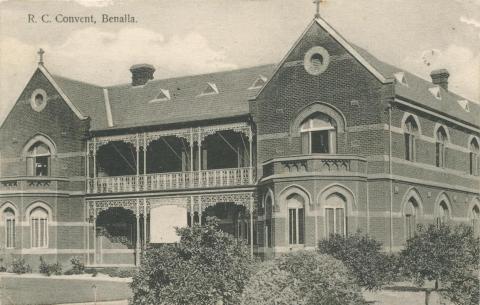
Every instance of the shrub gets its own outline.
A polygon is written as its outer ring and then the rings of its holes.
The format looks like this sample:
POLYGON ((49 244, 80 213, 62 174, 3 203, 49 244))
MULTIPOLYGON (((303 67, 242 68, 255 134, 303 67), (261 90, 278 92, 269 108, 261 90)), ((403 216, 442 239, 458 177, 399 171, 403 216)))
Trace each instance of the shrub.
MULTIPOLYGON (((419 226, 416 235, 407 241, 406 248, 400 252, 400 260, 405 275, 411 278, 417 285, 422 286, 426 280, 435 281, 435 290, 437 290, 441 284, 445 289, 442 294, 459 304, 468 304, 461 300, 478 300, 478 281, 473 274, 478 275, 480 260, 480 248, 479 239, 475 237, 472 228, 464 225, 452 227, 445 224, 438 225, 419 226), (476 282, 477 289, 471 289, 476 282), (466 293, 471 295, 463 295, 466 293)), ((428 302, 428 296, 425 301, 428 302)))
POLYGON ((0 268, 0 272, 6 272, 7 270, 7 268, 5 266, 1 265, 0 268))
POLYGON ((244 241, 237 240, 232 236, 219 230, 217 222, 210 217, 204 226, 195 225, 190 228, 176 229, 181 238, 178 244, 164 244, 159 247, 147 249, 138 272, 134 277, 131 285, 133 292, 132 304, 136 305, 153 304, 167 304, 171 305, 180 304, 212 305, 221 300, 227 304, 238 304, 239 297, 250 276, 253 262, 249 254, 249 250, 244 241))
POLYGON ((12 261, 11 270, 11 272, 18 274, 20 274, 31 273, 32 271, 31 267, 25 261, 25 259, 21 258, 17 258, 12 261))
POLYGON ((73 257, 70 259, 71 265, 72 263, 71 274, 83 274, 85 271, 85 266, 83 262, 81 261, 79 257, 73 257))
POLYGON ((52 264, 49 264, 44 261, 43 257, 40 257, 40 261, 39 270, 40 273, 49 276, 53 274, 57 275, 61 275, 62 273, 62 266, 61 264, 57 262, 52 264))
POLYGON ((369 290, 374 290, 379 289, 385 284, 391 282, 396 274, 396 258, 392 255, 388 255, 382 252, 382 244, 376 240, 358 232, 356 234, 347 236, 337 235, 333 235, 327 240, 323 240, 319 242, 319 253, 328 254, 343 262, 356 278, 359 285, 369 290))
POLYGON ((244 289, 241 300, 241 305, 288 305, 292 304, 307 305, 365 304, 360 287, 355 283, 355 278, 340 261, 328 255, 320 254, 313 251, 298 251, 277 258, 273 261, 268 261, 261 264, 244 289))

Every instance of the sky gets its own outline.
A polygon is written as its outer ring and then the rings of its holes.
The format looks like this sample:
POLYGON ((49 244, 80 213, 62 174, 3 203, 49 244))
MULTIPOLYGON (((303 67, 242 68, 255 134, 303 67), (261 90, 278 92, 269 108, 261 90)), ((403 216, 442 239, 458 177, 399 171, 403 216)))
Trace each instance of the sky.
MULTIPOLYGON (((0 122, 4 119, 37 67, 37 50, 43 47, 45 65, 51 73, 100 85, 107 85, 130 82, 130 65, 148 62, 156 67, 155 79, 225 70, 279 62, 311 21, 316 10, 312 0, 90 0, 59 0, 53 1, 31 0, 0 0, 0 122), (60 13, 66 16, 95 16, 98 24, 28 23, 28 14, 39 16, 46 14, 53 17, 60 13), (138 22, 132 24, 124 23, 105 24, 101 22, 102 13, 114 16, 133 15, 138 22)), ((450 71, 449 89, 473 101, 480 101, 480 0, 324 0, 320 7, 322 17, 349 41, 369 51, 379 59, 428 79, 431 70, 445 68, 450 71)))

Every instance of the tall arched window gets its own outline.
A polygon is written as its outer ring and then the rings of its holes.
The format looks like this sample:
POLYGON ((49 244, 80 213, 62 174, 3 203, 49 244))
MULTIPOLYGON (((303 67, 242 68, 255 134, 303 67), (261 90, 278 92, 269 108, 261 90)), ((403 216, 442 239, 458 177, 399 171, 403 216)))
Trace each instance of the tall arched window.
POLYGON ((470 143, 469 164, 469 173, 472 175, 478 176, 479 174, 480 158, 480 154, 479 143, 478 143, 476 138, 473 138, 470 143))
POLYGON ((405 216, 406 234, 406 238, 408 239, 412 238, 415 234, 416 229, 417 221, 419 206, 418 202, 413 198, 410 198, 407 203, 405 209, 405 216))
POLYGON ((38 207, 31 211, 30 215, 31 237, 31 248, 48 248, 48 213, 44 208, 38 207))
POLYGON ((300 128, 302 143, 302 153, 305 154, 319 153, 332 154, 336 153, 336 122, 328 116, 322 113, 316 113, 303 121, 300 128))
POLYGON ((436 166, 439 167, 445 167, 446 163, 445 152, 445 144, 447 141, 447 134, 444 128, 440 126, 437 130, 436 135, 436 166))
POLYGON ((3 212, 3 216, 5 228, 5 247, 8 248, 14 248, 15 246, 15 212, 10 208, 6 208, 3 212))
POLYGON ((341 194, 335 193, 328 196, 325 202, 325 212, 326 234, 328 238, 331 234, 335 234, 346 235, 346 215, 345 210, 346 204, 346 200, 341 194))
POLYGON ((441 201, 438 207, 436 218, 436 221, 437 225, 443 224, 447 223, 450 217, 450 212, 447 204, 445 201, 441 201))
POLYGON ((292 194, 287 197, 287 203, 289 222, 289 245, 304 244, 304 237, 305 207, 305 201, 303 197, 297 194, 292 194))
POLYGON ((264 240, 265 238, 264 246, 269 247, 273 246, 272 245, 271 236, 272 238, 272 219, 273 205, 271 196, 267 196, 265 200, 265 226, 264 233, 265 235, 264 240))
POLYGON ((474 205, 470 212, 470 217, 471 224, 475 234, 477 235, 479 234, 480 218, 480 209, 478 205, 474 205))
POLYGON ((411 161, 415 161, 416 155, 416 145, 415 138, 418 133, 418 126, 413 116, 409 116, 405 122, 404 128, 405 146, 405 159, 411 161))
POLYGON ((51 153, 50 149, 45 143, 38 141, 28 149, 27 156, 27 176, 46 176, 50 175, 51 153))

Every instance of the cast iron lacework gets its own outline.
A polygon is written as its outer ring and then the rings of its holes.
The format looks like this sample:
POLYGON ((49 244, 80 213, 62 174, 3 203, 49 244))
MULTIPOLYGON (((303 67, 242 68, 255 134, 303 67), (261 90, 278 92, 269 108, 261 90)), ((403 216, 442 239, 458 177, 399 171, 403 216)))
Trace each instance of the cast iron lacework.
MULTIPOLYGON (((257 201, 256 194, 251 192, 239 192, 235 193, 208 194, 204 195, 185 196, 185 202, 181 203, 175 200, 175 204, 186 206, 190 211, 203 211, 208 207, 216 204, 222 202, 226 203, 231 202, 237 205, 243 206, 248 210, 252 212, 256 210, 256 203, 257 201)), ((145 210, 149 214, 152 202, 156 198, 130 198, 128 199, 114 199, 92 200, 88 201, 87 210, 88 208, 88 215, 92 218, 96 218, 99 212, 107 210, 110 208, 115 208, 119 207, 130 210, 136 215, 144 214, 145 210)), ((168 197, 159 197, 164 200, 168 200, 168 197)), ((180 197, 171 197, 173 199, 180 197)))

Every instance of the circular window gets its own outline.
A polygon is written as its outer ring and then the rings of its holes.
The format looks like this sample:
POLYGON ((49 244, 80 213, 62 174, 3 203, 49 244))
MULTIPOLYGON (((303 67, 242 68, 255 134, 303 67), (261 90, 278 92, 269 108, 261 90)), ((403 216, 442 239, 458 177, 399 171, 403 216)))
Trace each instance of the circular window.
POLYGON ((322 73, 327 69, 330 59, 329 55, 327 50, 320 46, 316 46, 311 48, 305 55, 304 61, 304 65, 305 69, 309 74, 314 75, 318 75, 322 73))
POLYGON ((46 92, 42 89, 37 89, 35 90, 34 90, 31 96, 31 107, 36 111, 41 111, 45 108, 47 101, 47 96, 46 92))

